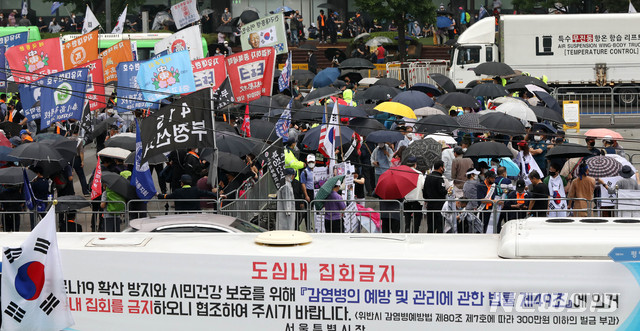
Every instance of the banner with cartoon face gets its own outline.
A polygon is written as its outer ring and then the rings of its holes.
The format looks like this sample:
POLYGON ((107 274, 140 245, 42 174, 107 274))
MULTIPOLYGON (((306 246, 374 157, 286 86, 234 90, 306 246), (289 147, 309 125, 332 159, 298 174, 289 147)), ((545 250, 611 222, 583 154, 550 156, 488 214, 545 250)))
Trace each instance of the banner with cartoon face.
POLYGON ((147 61, 143 62, 140 66, 137 76, 137 81, 145 100, 153 102, 166 98, 174 94, 184 94, 196 91, 194 77, 188 51, 181 51, 147 61))
POLYGON ((5 53, 6 58, 16 83, 28 83, 39 79, 46 75, 48 75, 63 71, 63 64, 60 40, 59 38, 52 38, 19 45, 8 48, 5 53))
POLYGON ((265 47, 274 47, 276 51, 276 54, 286 54, 288 51, 286 32, 284 24, 284 18, 282 13, 277 13, 249 23, 242 26, 241 31, 241 43, 243 51, 265 47))
POLYGON ((45 129, 55 122, 70 119, 81 119, 82 115, 89 71, 89 68, 76 68, 51 75, 43 79, 41 83, 41 129, 45 129))

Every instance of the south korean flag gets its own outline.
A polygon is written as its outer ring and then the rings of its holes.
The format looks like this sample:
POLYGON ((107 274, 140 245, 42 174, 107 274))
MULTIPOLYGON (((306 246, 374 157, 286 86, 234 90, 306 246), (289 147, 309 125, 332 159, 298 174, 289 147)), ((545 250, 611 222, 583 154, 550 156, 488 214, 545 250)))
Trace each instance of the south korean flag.
POLYGON ((15 248, 3 247, 2 252, 1 312, 2 316, 2 330, 61 330, 74 324, 68 305, 57 242, 55 227, 55 208, 52 206, 44 218, 34 229, 20 247, 15 248))

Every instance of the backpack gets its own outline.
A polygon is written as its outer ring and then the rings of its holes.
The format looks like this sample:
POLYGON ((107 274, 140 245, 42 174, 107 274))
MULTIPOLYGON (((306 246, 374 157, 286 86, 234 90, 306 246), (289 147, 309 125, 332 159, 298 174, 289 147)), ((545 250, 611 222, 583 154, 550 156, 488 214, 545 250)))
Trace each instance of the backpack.
POLYGON ((467 12, 465 12, 465 21, 467 24, 470 23, 470 14, 467 12))

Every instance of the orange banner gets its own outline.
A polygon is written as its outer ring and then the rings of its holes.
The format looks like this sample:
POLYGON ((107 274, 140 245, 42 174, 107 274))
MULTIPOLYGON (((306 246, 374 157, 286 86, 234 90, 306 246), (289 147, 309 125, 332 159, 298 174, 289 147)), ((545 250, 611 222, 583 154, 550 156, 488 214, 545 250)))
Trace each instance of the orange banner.
POLYGON ((129 40, 124 40, 117 43, 111 47, 100 53, 99 56, 102 59, 104 72, 104 84, 117 80, 116 67, 121 62, 126 62, 133 61, 132 51, 131 44, 129 40))
POLYGON ((98 59, 98 30, 85 34, 63 44, 62 47, 65 69, 67 70, 94 60, 98 59))

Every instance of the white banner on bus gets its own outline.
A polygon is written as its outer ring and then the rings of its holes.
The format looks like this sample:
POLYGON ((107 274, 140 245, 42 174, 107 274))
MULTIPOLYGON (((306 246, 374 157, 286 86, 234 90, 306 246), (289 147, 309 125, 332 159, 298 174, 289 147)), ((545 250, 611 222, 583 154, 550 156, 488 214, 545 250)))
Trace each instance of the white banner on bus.
POLYGON ((199 20, 200 20, 200 16, 197 10, 197 5, 195 0, 186 0, 171 6, 171 13, 175 22, 177 29, 181 29, 186 26, 199 20))

